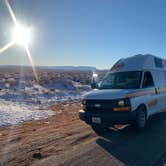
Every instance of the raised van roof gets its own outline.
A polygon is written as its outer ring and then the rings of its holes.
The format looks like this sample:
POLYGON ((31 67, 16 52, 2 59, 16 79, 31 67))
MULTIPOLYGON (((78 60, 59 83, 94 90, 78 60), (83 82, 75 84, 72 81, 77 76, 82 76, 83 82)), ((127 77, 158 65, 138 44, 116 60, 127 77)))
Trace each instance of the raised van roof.
POLYGON ((134 71, 151 70, 162 70, 166 71, 166 60, 153 55, 148 54, 142 55, 144 54, 139 54, 127 58, 121 59, 117 62, 113 66, 110 71, 113 72, 117 72, 130 71, 134 71))

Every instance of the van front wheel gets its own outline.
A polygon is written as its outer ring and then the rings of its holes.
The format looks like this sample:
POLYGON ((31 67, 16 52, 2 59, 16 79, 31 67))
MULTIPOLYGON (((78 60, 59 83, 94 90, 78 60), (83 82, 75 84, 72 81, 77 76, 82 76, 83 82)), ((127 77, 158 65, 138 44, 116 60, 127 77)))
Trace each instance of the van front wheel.
POLYGON ((139 107, 136 114, 136 119, 135 126, 138 131, 143 131, 145 128, 147 123, 146 108, 142 106, 143 107, 139 107))

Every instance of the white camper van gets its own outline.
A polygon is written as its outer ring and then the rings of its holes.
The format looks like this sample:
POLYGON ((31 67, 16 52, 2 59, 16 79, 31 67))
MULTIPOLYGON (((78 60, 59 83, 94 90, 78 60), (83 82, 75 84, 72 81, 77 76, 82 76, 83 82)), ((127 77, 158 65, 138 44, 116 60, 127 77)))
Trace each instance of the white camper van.
POLYGON ((166 60, 160 58, 152 55, 143 55, 139 54, 125 59, 120 59, 97 85, 95 89, 83 96, 82 101, 82 110, 79 111, 79 115, 80 119, 85 121, 88 124, 92 126, 95 131, 99 131, 105 127, 109 127, 115 124, 134 124, 139 130, 143 130, 149 117, 154 114, 164 111, 166 107, 166 60))

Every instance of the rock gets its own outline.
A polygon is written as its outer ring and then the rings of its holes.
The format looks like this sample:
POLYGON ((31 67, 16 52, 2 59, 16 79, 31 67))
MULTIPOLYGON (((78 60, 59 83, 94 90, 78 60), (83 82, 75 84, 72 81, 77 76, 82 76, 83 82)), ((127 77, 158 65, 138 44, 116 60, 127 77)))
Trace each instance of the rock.
POLYGON ((41 159, 43 157, 41 153, 39 151, 38 153, 34 153, 32 157, 37 159, 41 159))

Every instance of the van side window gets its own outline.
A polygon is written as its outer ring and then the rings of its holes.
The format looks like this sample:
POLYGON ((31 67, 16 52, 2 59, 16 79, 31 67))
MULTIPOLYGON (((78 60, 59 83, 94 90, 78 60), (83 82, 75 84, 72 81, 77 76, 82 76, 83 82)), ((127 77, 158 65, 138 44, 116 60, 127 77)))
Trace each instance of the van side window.
POLYGON ((159 68, 163 68, 163 64, 161 59, 159 58, 154 58, 155 66, 159 68))
POLYGON ((166 73, 164 74, 165 76, 165 87, 166 85, 166 73))
POLYGON ((151 73, 149 72, 145 72, 144 75, 143 84, 143 88, 149 87, 153 87, 154 85, 153 79, 151 73))

